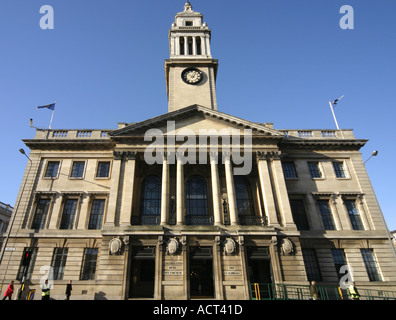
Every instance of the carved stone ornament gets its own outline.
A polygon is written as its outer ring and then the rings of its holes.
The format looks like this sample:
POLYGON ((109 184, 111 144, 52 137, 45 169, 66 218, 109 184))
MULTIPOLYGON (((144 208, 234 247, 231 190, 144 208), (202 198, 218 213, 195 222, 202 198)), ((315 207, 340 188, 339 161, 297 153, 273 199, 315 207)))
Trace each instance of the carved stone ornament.
POLYGON ((123 242, 122 241, 120 238, 113 238, 109 243, 109 254, 112 255, 118 255, 122 253, 123 246, 123 242))
POLYGON ((231 238, 227 238, 224 243, 224 248, 226 255, 230 255, 235 254, 236 250, 236 245, 235 241, 231 238))
POLYGON ((167 244, 167 251, 169 255, 176 255, 178 253, 180 246, 180 245, 179 241, 175 238, 170 238, 167 244))
POLYGON ((284 238, 281 243, 281 248, 283 255, 293 255, 295 253, 294 246, 293 242, 289 239, 288 238, 284 238))

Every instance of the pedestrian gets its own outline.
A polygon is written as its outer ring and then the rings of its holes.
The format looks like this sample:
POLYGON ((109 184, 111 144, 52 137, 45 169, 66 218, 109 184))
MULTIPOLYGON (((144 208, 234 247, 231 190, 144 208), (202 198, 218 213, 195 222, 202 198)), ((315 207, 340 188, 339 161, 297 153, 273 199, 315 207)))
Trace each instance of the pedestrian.
POLYGON ((14 281, 11 281, 11 282, 8 286, 5 292, 4 296, 2 300, 4 300, 8 297, 10 301, 14 290, 14 281))
POLYGON ((72 280, 69 280, 69 282, 66 286, 66 300, 70 300, 71 293, 72 289, 72 280))
POLYGON ((351 282, 353 283, 348 287, 348 292, 352 299, 353 300, 360 300, 360 295, 355 285, 355 282, 351 282))
POLYGON ((312 281, 310 287, 310 289, 311 299, 316 300, 320 300, 319 298, 319 294, 318 294, 316 286, 316 282, 314 281, 312 281))
POLYGON ((48 283, 48 279, 46 279, 44 285, 42 287, 42 300, 50 300, 50 285, 48 283))

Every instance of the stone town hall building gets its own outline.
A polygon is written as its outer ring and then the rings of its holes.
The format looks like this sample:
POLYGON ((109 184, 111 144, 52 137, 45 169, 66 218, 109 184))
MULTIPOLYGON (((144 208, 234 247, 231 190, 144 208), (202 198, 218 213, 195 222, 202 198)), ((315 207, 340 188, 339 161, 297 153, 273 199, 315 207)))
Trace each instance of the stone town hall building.
POLYGON ((137 123, 120 123, 115 130, 37 130, 34 138, 22 140, 31 151, 18 197, 13 224, 0 268, 0 277, 4 290, 9 282, 25 279, 26 291, 37 288, 36 299, 40 298, 40 282, 49 272, 53 286, 51 297, 63 300, 66 283, 73 280, 73 299, 129 299, 134 298, 179 299, 207 298, 224 299, 249 299, 249 283, 307 284, 312 279, 321 284, 338 285, 340 267, 347 264, 353 267, 353 277, 358 287, 396 289, 396 264, 388 239, 381 212, 359 151, 367 141, 355 138, 351 130, 276 130, 271 123, 250 122, 217 110, 216 91, 217 60, 212 58, 210 43, 211 32, 200 13, 195 12, 187 0, 183 12, 177 13, 169 33, 170 58, 165 61, 165 75, 168 98, 168 113, 137 123))

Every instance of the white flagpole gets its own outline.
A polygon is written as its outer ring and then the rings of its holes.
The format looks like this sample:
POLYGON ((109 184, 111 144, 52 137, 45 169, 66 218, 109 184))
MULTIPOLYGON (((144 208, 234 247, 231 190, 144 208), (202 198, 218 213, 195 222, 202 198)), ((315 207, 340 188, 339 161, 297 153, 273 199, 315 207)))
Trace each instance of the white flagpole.
POLYGON ((329 103, 332 113, 336 126, 338 130, 340 130, 337 122, 333 108, 332 104, 329 100, 329 103))
MULTIPOLYGON (((52 109, 51 121, 50 119, 49 129, 51 129, 52 122, 55 108, 53 111, 52 109)), ((53 103, 56 104, 56 102, 53 103)))
MULTIPOLYGON (((338 123, 336 119, 336 117, 334 111, 333 106, 331 101, 329 101, 330 108, 335 122, 337 129, 341 134, 342 138, 344 138, 342 130, 340 130, 338 123)), ((338 100, 342 98, 343 96, 342 97, 338 99, 338 100)))

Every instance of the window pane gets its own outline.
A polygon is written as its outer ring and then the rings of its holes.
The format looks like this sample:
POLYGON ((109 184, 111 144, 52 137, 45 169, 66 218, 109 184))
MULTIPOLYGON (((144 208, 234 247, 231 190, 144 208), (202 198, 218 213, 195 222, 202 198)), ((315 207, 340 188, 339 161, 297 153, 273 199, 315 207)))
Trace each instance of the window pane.
POLYGON ((234 176, 235 194, 236 194, 237 208, 238 215, 241 215, 254 216, 253 201, 248 182, 244 177, 240 176, 234 176))
POLYGON ((50 204, 50 199, 40 199, 37 204, 36 211, 33 220, 31 228, 34 229, 40 229, 44 228, 50 204))
POLYGON ((52 262, 51 266, 53 267, 53 280, 63 280, 64 271, 68 252, 68 248, 55 248, 54 251, 52 262))
POLYGON ((110 162, 108 161, 104 161, 106 162, 99 162, 98 165, 97 173, 97 177, 109 177, 110 162))
POLYGON ((294 221, 295 222, 298 229, 299 230, 309 230, 309 226, 307 217, 303 200, 299 199, 293 200, 294 199, 290 200, 291 209, 294 221))
POLYGON ((332 249, 332 252, 333 260, 336 270, 338 279, 342 279, 340 278, 344 275, 339 273, 342 266, 346 265, 346 261, 344 253, 345 252, 341 249, 332 249))
POLYGON ((302 249, 303 257, 308 280, 311 281, 321 281, 322 279, 319 266, 317 259, 316 254, 314 249, 302 249))
POLYGON ((95 278, 95 274, 97 261, 98 249, 96 248, 89 248, 85 249, 84 254, 81 273, 80 278, 80 280, 94 280, 95 278))
POLYGON ((289 178, 297 178, 297 173, 295 167, 294 162, 282 162, 282 165, 284 176, 286 179, 289 178))
POLYGON ((72 170, 71 177, 78 178, 79 178, 83 177, 85 162, 83 161, 74 161, 73 164, 72 170))
POLYGON ((361 217, 356 207, 356 205, 355 201, 351 200, 345 200, 345 203, 348 213, 352 226, 353 230, 364 230, 363 224, 361 218, 361 217))
POLYGON ((193 176, 187 181, 186 188, 186 214, 187 224, 194 224, 198 225, 203 224, 212 224, 210 217, 208 216, 207 195, 206 183, 204 179, 198 176, 193 176))
POLYGON ((312 178, 321 178, 322 176, 322 174, 319 167, 319 163, 317 162, 308 162, 309 171, 312 178))
POLYGON ((92 205, 89 224, 88 229, 101 229, 102 227, 103 217, 105 204, 105 200, 103 199, 95 199, 92 204, 92 205))
POLYGON ((159 219, 161 208, 161 179, 156 176, 149 176, 143 181, 141 194, 140 215, 141 215, 138 223, 143 224, 159 224, 159 219))
POLYGON ((319 208, 323 223, 325 230, 335 230, 335 226, 329 203, 327 200, 319 200, 318 203, 319 208))
POLYGON ((57 177, 59 165, 59 161, 49 161, 47 165, 47 169, 45 174, 45 178, 46 177, 52 178, 57 177))
POLYGON ((78 200, 76 199, 67 199, 64 205, 64 208, 61 222, 60 229, 71 229, 73 228, 74 220, 77 208, 78 200))
POLYGON ((333 165, 335 172, 337 178, 346 178, 346 173, 345 171, 343 162, 333 162, 333 165))
POLYGON ((382 281, 381 275, 380 275, 377 263, 374 256, 372 249, 361 249, 361 252, 364 262, 370 281, 382 281))

